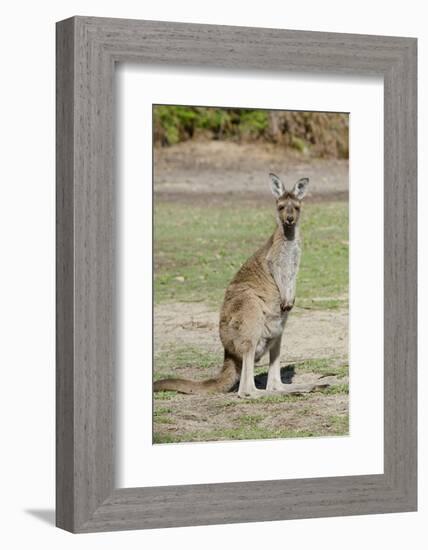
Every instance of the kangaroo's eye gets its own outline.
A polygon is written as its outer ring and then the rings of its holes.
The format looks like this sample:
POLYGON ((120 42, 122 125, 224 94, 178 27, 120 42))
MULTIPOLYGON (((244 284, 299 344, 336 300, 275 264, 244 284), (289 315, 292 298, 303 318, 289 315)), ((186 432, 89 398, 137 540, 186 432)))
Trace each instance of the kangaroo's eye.
POLYGON ((278 205, 278 210, 281 211, 284 209, 284 205, 280 205, 279 207, 278 205))

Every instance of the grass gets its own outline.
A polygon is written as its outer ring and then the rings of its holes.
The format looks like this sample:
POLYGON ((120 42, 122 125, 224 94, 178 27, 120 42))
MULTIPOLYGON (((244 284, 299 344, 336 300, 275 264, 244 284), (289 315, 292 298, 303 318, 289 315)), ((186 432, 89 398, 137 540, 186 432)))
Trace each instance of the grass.
MULTIPOLYGON (((178 392, 174 391, 163 391, 165 392, 158 393, 154 393, 154 398, 162 401, 166 401, 171 400, 176 397, 176 396, 178 392)), ((155 410, 155 414, 156 416, 156 412, 155 410)), ((155 379, 157 378, 156 376, 155 379)))
MULTIPOLYGON (((346 407, 341 414, 333 413, 336 409, 333 401, 331 407, 319 407, 319 394, 290 395, 286 396, 273 396, 257 399, 235 399, 231 400, 230 396, 218 396, 205 404, 198 404, 203 408, 196 413, 188 401, 184 402, 188 395, 172 403, 170 407, 165 407, 164 397, 161 393, 156 395, 154 421, 154 443, 169 443, 232 440, 265 439, 334 436, 348 435, 349 431, 349 419, 346 407), (192 421, 188 423, 189 412, 191 412, 192 421), (278 417, 283 419, 278 427, 278 417)), ((348 392, 348 384, 339 384, 321 391, 327 399, 345 397, 348 392)), ((173 398, 169 396, 166 402, 170 403, 173 398)))
POLYGON ((327 395, 344 394, 349 394, 349 384, 336 384, 324 389, 323 393, 327 395))
MULTIPOLYGON (((299 395, 277 395, 254 399, 239 399, 230 394, 213 396, 208 400, 192 404, 192 396, 184 396, 172 391, 154 393, 154 443, 202 442, 203 441, 318 437, 330 435, 347 435, 349 427, 348 413, 346 407, 341 414, 332 414, 336 407, 329 408, 325 401, 321 408, 319 401, 321 394, 326 400, 343 399, 349 392, 348 384, 340 380, 348 374, 348 366, 333 360, 312 359, 296 363, 284 368, 293 368, 296 374, 310 372, 320 375, 335 375, 338 379, 338 383, 319 392, 299 395), (284 425, 277 427, 277 419, 285 414, 284 425)), ((185 371, 178 375, 187 376, 190 369, 200 370, 200 375, 204 377, 204 370, 220 364, 220 355, 187 345, 174 347, 158 352, 156 356, 156 379, 162 372, 162 376, 177 375, 177 365, 185 371)), ((257 374, 266 373, 266 368, 257 368, 257 374)))
MULTIPOLYGON (((155 234, 154 251, 155 261, 154 294, 156 303, 203 301, 219 307, 223 299, 225 288, 244 261, 268 239, 274 227, 273 209, 248 205, 239 207, 235 205, 207 206, 172 203, 157 200, 155 208, 155 234)), ((333 309, 346 306, 348 297, 348 205, 345 201, 332 203, 306 204, 302 212, 301 232, 303 239, 303 251, 298 280, 296 306, 317 309, 333 309)))
MULTIPOLYGON (((204 441, 316 437, 347 434, 349 427, 348 413, 346 405, 349 388, 345 378, 348 373, 348 365, 336 357, 315 358, 289 365, 297 373, 315 373, 322 376, 335 375, 338 383, 314 394, 271 396, 258 399, 238 399, 232 395, 212 396, 203 404, 195 397, 183 396, 171 391, 154 393, 154 443, 169 443, 204 441), (338 402, 343 409, 337 408, 338 402)), ((273 209, 260 206, 225 204, 221 206, 173 203, 157 200, 155 207, 155 260, 154 295, 156 304, 166 304, 176 302, 205 302, 219 310, 227 285, 244 261, 266 241, 274 227, 273 209)), ((306 204, 302 212, 303 251, 298 283, 295 315, 299 314, 298 308, 321 309, 334 309, 346 307, 348 298, 348 205, 344 202, 306 204)), ((214 353, 196 345, 177 343, 155 351, 155 379, 176 376, 196 379, 210 377, 221 365, 223 360, 221 347, 214 353)), ((256 375, 266 373, 266 365, 256 368, 256 375)))
POLYGON ((216 367, 220 368, 222 360, 221 356, 217 354, 208 352, 199 348, 188 346, 177 345, 175 346, 170 346, 166 349, 155 353, 155 368, 154 379, 157 380, 169 376, 180 376, 180 370, 193 366, 201 370, 201 376, 206 377, 205 369, 216 367))
POLYGON ((244 400, 240 400, 236 402, 237 406, 249 404, 255 404, 262 403, 267 404, 290 403, 294 403, 303 401, 308 400, 309 394, 292 394, 288 395, 272 395, 264 397, 258 398, 247 398, 244 400))
MULTIPOLYGON (((248 426, 244 424, 242 427, 192 432, 184 434, 160 433, 155 433, 153 439, 154 443, 204 442, 211 441, 244 440, 276 439, 320 437, 327 435, 324 430, 319 430, 297 429, 293 430, 287 429, 265 429, 267 428, 252 425, 248 426)), ((342 436, 348 434, 348 417, 331 416, 326 423, 329 430, 328 435, 333 436, 342 436)))
POLYGON ((325 376, 335 376, 341 378, 348 375, 348 364, 336 364, 337 361, 333 358, 326 359, 322 358, 323 359, 310 359, 303 362, 298 362, 290 366, 293 366, 304 371, 315 372, 320 375, 325 376))
POLYGON ((328 419, 328 423, 330 428, 332 428, 334 432, 338 433, 346 434, 344 433, 349 433, 349 415, 331 415, 328 419))
MULTIPOLYGON (((222 363, 222 354, 210 352, 195 346, 170 345, 167 349, 160 350, 155 355, 155 380, 170 376, 179 376, 190 377, 185 371, 192 367, 199 370, 198 374, 204 379, 207 375, 206 370, 211 368, 211 373, 217 372, 222 363)), ((298 371, 314 373, 321 376, 334 376, 340 379, 348 375, 348 365, 339 363, 333 358, 326 359, 321 358, 317 359, 310 359, 285 366, 281 369, 294 369, 297 375, 298 371)), ((304 399, 306 395, 289 395, 287 396, 270 396, 262 399, 266 402, 278 402, 304 399)), ((339 384, 325 390, 329 393, 348 393, 348 384, 339 384)), ((175 396, 177 392, 169 391, 154 394, 156 399, 167 399, 175 396)), ((267 368, 256 366, 255 373, 259 375, 267 373, 267 368)), ((252 400, 245 400, 240 403, 247 403, 252 400)), ((195 377, 192 372, 191 378, 195 377)))

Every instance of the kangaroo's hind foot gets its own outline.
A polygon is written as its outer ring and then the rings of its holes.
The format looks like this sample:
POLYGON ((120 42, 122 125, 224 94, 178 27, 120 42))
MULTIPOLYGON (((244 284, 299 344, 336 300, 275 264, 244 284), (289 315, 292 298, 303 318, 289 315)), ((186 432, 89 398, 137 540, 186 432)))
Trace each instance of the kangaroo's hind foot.
POLYGON ((280 383, 265 390, 263 389, 254 388, 244 391, 239 391, 238 396, 242 398, 259 398, 272 396, 289 395, 299 395, 309 393, 327 388, 331 385, 330 382, 324 380, 319 382, 304 384, 288 384, 280 383))

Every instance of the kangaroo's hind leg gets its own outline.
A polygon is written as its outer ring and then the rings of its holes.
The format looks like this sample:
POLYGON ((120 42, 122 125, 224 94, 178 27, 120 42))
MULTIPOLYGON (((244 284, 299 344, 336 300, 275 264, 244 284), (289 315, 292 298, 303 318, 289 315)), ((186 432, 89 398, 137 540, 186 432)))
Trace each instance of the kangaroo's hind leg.
POLYGON ((274 342, 271 347, 269 353, 270 362, 269 367, 267 385, 266 387, 267 391, 274 391, 281 388, 282 384, 281 379, 280 350, 281 346, 282 335, 280 335, 274 342))
POLYGON ((270 348, 270 362, 267 385, 267 393, 274 393, 286 395, 289 394, 295 394, 306 393, 329 386, 330 384, 325 380, 319 382, 303 384, 286 384, 282 383, 281 378, 280 352, 281 344, 281 336, 279 336, 270 348))
POLYGON ((243 355, 242 368, 240 382, 238 392, 238 397, 258 397, 265 394, 265 391, 257 389, 255 385, 254 373, 255 353, 255 346, 251 346, 243 355))
POLYGON ((255 347, 251 346, 243 355, 242 368, 241 375, 238 392, 239 397, 247 397, 255 394, 256 390, 254 378, 255 347))

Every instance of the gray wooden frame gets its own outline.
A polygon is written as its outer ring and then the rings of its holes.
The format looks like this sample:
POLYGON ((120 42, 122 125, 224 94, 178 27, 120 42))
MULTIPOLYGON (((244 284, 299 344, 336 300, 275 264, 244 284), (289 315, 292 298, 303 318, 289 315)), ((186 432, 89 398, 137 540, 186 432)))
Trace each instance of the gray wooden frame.
POLYGON ((410 38, 343 34, 80 17, 75 17, 57 23, 57 464, 57 526, 73 532, 83 532, 274 520, 294 518, 413 511, 417 505, 416 398, 416 163, 416 39, 410 38), (115 62, 267 71, 332 72, 342 74, 381 75, 384 79, 384 183, 385 258, 384 369, 384 474, 378 475, 120 489, 114 487, 115 431, 114 413, 115 317, 115 218, 113 98, 115 62))

